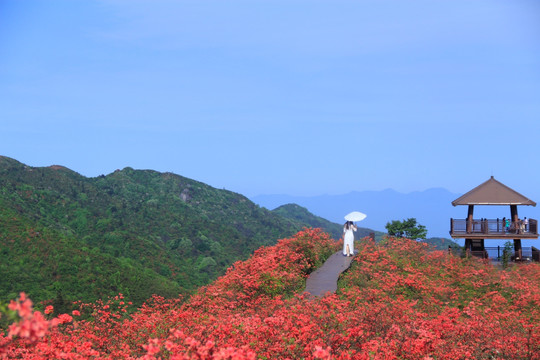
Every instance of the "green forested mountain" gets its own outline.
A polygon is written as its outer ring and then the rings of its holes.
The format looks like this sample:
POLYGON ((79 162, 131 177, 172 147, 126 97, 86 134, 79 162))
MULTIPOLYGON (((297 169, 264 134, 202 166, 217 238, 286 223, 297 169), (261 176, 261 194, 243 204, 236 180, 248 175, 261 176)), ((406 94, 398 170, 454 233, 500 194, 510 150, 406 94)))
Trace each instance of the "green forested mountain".
POLYGON ((301 223, 307 224, 311 227, 324 229, 327 232, 335 239, 339 239, 342 235, 342 225, 328 221, 309 212, 306 208, 296 204, 290 203, 275 208, 272 212, 281 216, 297 221, 301 223))
MULTIPOLYGON (((339 224, 331 222, 323 218, 310 213, 306 208, 296 204, 285 204, 271 211, 284 217, 292 219, 303 224, 307 224, 311 227, 324 229, 327 232, 332 235, 333 238, 338 239, 342 237, 343 229, 343 224, 339 224)), ((362 238, 370 235, 370 233, 375 233, 376 238, 382 236, 383 232, 377 232, 371 229, 358 227, 356 238, 362 238)))
POLYGON ((21 291, 25 291, 35 300, 51 300, 61 307, 73 300, 90 301, 120 292, 133 302, 140 303, 155 293, 166 296, 172 296, 189 291, 214 279, 236 260, 243 259, 260 246, 274 244, 278 238, 290 236, 308 224, 259 207, 242 195, 229 191, 216 189, 204 184, 175 174, 127 168, 94 178, 88 178, 61 166, 31 167, 6 157, 0 157, 0 299, 12 299, 21 291))

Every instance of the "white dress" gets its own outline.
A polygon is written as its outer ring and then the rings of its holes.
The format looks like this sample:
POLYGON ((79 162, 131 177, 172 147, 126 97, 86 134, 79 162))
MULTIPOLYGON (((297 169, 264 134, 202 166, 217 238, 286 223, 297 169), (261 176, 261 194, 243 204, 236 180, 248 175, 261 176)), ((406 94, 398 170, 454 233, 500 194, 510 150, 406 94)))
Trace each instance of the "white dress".
POLYGON ((345 226, 344 229, 344 240, 343 251, 343 255, 347 255, 347 245, 349 245, 349 253, 354 256, 354 235, 353 231, 356 231, 356 227, 350 226, 347 230, 345 226))

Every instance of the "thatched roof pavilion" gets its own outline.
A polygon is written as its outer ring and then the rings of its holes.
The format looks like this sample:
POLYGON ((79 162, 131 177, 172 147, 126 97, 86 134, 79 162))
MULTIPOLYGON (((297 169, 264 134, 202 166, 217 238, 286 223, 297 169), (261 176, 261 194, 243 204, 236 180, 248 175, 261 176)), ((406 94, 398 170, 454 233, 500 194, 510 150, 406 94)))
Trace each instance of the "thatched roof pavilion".
POLYGON ((491 178, 468 192, 452 202, 452 206, 463 205, 527 205, 536 206, 535 202, 529 199, 512 189, 498 181, 491 175, 491 178))
POLYGON ((484 245, 484 239, 513 239, 516 253, 516 259, 521 252, 521 239, 538 239, 538 222, 534 219, 520 219, 518 215, 517 205, 536 206, 536 202, 528 198, 498 181, 492 175, 491 178, 468 192, 452 202, 452 206, 465 205, 469 206, 466 219, 451 219, 451 225, 450 234, 452 238, 465 238, 465 247, 468 251, 475 252, 481 252, 483 257, 487 255, 484 245), (473 219, 474 205, 491 206, 501 206, 505 205, 510 207, 510 214, 509 218, 503 217, 495 219, 473 219))

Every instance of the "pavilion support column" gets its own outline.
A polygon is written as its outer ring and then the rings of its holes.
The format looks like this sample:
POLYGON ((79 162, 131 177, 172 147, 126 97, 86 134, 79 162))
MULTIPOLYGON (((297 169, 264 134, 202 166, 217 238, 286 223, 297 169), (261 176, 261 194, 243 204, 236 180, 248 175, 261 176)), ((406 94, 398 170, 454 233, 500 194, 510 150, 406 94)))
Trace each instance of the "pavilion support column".
POLYGON ((517 205, 510 205, 511 215, 512 222, 513 221, 517 221, 518 216, 517 205))
POLYGON ((485 239, 482 239, 481 242, 481 250, 483 253, 482 258, 488 259, 488 255, 485 249, 485 239))
POLYGON ((514 245, 515 259, 517 260, 521 260, 522 258, 522 248, 521 239, 514 239, 514 245))
MULTIPOLYGON (((513 226, 516 232, 517 235, 518 232, 518 216, 517 205, 510 205, 511 217, 513 226)), ((522 258, 522 246, 521 239, 514 239, 514 244, 515 260, 521 260, 522 258)))
POLYGON ((471 256, 472 240, 473 239, 465 239, 465 253, 467 257, 469 257, 471 256))
POLYGON ((468 233, 472 233, 473 219, 473 217, 474 205, 468 205, 468 212, 466 226, 466 232, 468 233))
POLYGON ((511 215, 511 219, 514 226, 517 226, 518 216, 517 205, 510 205, 511 215))

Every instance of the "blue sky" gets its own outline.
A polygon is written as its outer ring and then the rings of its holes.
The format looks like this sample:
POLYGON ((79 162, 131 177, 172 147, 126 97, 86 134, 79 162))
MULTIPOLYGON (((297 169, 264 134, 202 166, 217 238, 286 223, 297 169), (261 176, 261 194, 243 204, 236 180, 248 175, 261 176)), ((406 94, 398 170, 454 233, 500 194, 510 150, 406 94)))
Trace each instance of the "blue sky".
POLYGON ((440 187, 462 194, 492 176, 539 202, 540 63, 540 2, 533 0, 468 0, 410 1, 397 0, 319 1, 315 0, 143 1, 133 0, 73 1, 1 0, 0 9, 0 153, 32 166, 64 165, 90 178, 126 167, 168 171, 249 196, 264 194, 316 195, 391 188, 404 193, 440 187))

